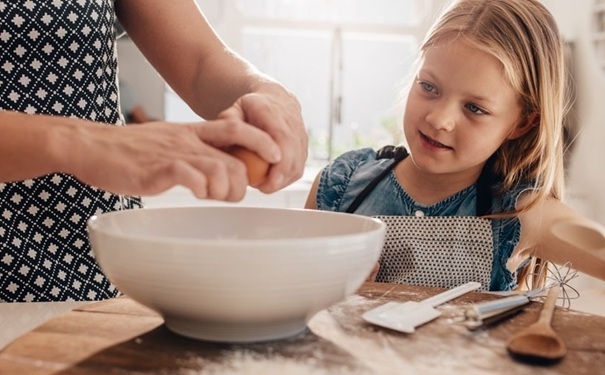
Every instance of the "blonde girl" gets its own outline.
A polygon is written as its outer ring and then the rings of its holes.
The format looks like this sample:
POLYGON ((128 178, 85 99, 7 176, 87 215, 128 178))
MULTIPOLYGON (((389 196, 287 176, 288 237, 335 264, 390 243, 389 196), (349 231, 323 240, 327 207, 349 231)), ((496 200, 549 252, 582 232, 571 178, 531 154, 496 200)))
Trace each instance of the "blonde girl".
POLYGON ((579 215, 563 202, 563 121, 568 105, 568 91, 562 39, 552 16, 542 4, 533 0, 460 0, 454 2, 441 14, 421 45, 417 71, 407 97, 403 128, 408 147, 354 150, 340 156, 320 172, 314 183, 306 204, 307 208, 348 212, 381 217, 389 227, 376 281, 450 287, 469 281, 480 281, 484 290, 509 290, 522 286, 519 282, 531 269, 530 262, 540 259, 560 264, 570 262, 574 268, 605 280, 605 230, 579 215))

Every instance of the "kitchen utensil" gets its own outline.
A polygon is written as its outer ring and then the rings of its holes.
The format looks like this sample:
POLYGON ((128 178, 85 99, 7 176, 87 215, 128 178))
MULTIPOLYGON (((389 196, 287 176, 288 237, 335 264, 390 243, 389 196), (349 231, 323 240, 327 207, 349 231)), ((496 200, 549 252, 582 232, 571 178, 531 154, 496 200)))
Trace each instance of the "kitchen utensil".
POLYGON ((168 329, 179 334, 203 340, 227 342, 250 342, 280 339, 298 334, 306 329, 306 323, 318 312, 344 299, 355 292, 367 278, 378 259, 383 245, 385 224, 376 219, 365 216, 316 210, 231 206, 195 206, 116 211, 96 216, 89 220, 88 225, 93 251, 101 267, 111 281, 126 295, 161 314, 168 329))
POLYGON ((435 319, 442 313, 435 307, 451 300, 471 291, 478 289, 482 285, 477 282, 469 282, 419 302, 413 301, 401 302, 389 302, 366 312, 362 316, 364 320, 373 324, 394 330, 406 333, 413 333, 416 327, 435 319))
POLYGON ((464 326, 470 330, 475 330, 497 322, 522 310, 525 306, 531 302, 531 298, 543 292, 544 288, 537 288, 524 293, 510 296, 495 300, 473 304, 465 307, 463 311, 463 315, 454 319, 453 322, 464 326))
POLYGON ((512 355, 522 359, 532 359, 557 360, 563 357, 566 353, 566 347, 563 341, 551 327, 551 320, 554 312, 556 299, 560 290, 560 286, 554 286, 549 291, 543 307, 540 313, 538 321, 520 331, 511 337, 508 341, 507 348, 512 355))

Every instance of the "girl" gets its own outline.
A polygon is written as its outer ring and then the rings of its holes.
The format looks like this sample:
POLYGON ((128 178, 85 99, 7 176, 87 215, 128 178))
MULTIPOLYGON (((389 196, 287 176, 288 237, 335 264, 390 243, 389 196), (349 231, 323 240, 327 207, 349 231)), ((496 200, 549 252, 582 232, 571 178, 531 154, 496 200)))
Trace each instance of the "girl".
POLYGON ((568 261, 578 270, 605 280, 605 230, 580 216, 563 203, 563 120, 568 100, 562 41, 553 17, 537 0, 459 0, 451 4, 434 24, 421 46, 417 70, 408 94, 403 127, 409 151, 402 147, 374 150, 362 149, 345 153, 320 172, 307 199, 306 208, 347 212, 381 217, 388 225, 387 236, 376 281, 451 287, 469 281, 481 281, 483 290, 510 290, 520 286, 518 281, 531 270, 530 259, 542 259, 561 264, 568 261))

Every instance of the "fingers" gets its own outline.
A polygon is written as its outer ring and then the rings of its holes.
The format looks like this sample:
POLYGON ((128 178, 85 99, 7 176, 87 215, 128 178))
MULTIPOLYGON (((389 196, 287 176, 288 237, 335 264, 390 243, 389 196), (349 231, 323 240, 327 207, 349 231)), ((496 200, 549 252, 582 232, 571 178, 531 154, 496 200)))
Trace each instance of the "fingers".
POLYGON ((178 163, 173 170, 174 172, 173 180, 178 184, 190 189, 195 196, 200 199, 209 199, 233 202, 242 200, 245 195, 247 184, 247 180, 243 164, 237 161, 232 161, 224 162, 221 160, 213 158, 198 158, 187 163, 178 163))
POLYGON ((233 202, 239 201, 244 198, 248 182, 244 164, 235 158, 223 152, 208 147, 204 155, 193 155, 188 158, 168 160, 165 166, 154 171, 155 175, 150 177, 150 181, 158 181, 161 189, 166 189, 177 184, 186 187, 199 199, 209 199, 233 202))
MULTIPOLYGON (((204 141, 198 134, 203 125, 158 123, 142 124, 134 127, 112 128, 106 126, 82 128, 78 135, 84 138, 76 144, 86 144, 73 152, 80 157, 66 158, 71 161, 62 171, 72 174, 83 182, 96 187, 119 194, 138 195, 155 195, 161 193, 174 186, 179 185, 186 187, 198 198, 231 201, 239 201, 244 197, 248 183, 244 164, 236 158, 204 141)), ((254 132, 262 132, 256 128, 254 132)), ((244 137, 248 133, 242 132, 244 137)))
MULTIPOLYGON (((298 103, 294 97, 282 91, 278 91, 278 96, 258 94, 249 94, 242 97, 231 107, 220 114, 218 118, 239 118, 267 132, 278 146, 281 152, 281 160, 272 164, 267 180, 256 187, 262 191, 268 193, 278 190, 297 180, 302 176, 308 152, 308 141, 298 103)), ((254 144, 250 149, 263 156, 260 144, 254 144)))
MULTIPOLYGON (((255 152, 262 158, 271 164, 279 163, 282 158, 282 152, 279 146, 268 133, 258 128, 244 122, 240 119, 233 117, 225 117, 218 120, 209 121, 195 127, 195 132, 200 140, 213 146, 222 149, 226 149, 231 146, 237 145, 255 152)), ((234 108, 230 108, 230 114, 238 111, 234 108)))

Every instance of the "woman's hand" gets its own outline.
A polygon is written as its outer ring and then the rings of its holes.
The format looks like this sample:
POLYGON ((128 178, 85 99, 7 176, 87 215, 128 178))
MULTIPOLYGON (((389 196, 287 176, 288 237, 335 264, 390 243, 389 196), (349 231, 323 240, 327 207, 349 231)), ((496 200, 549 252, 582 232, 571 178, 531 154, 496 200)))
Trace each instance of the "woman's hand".
POLYGON ((61 137, 71 140, 69 148, 56 150, 60 162, 57 167, 57 171, 69 173, 85 183, 113 193, 135 195, 156 195, 178 184, 191 190, 197 198, 238 201, 243 198, 248 184, 245 167, 241 161, 224 151, 228 146, 237 145, 254 150, 264 159, 271 163, 279 163, 282 159, 279 147, 267 133, 234 117, 199 123, 175 124, 159 122, 121 127, 93 124, 82 124, 67 127, 61 137))
MULTIPOLYGON (((231 107, 219 114, 219 119, 227 119, 234 118, 242 120, 268 133, 278 145, 281 151, 281 161, 271 166, 267 180, 256 188, 268 194, 276 191, 299 179, 302 175, 307 157, 308 147, 308 140, 301 113, 300 105, 294 96, 279 86, 269 83, 258 92, 242 95, 231 107)), ((262 155, 262 144, 256 144, 248 148, 262 155)))

